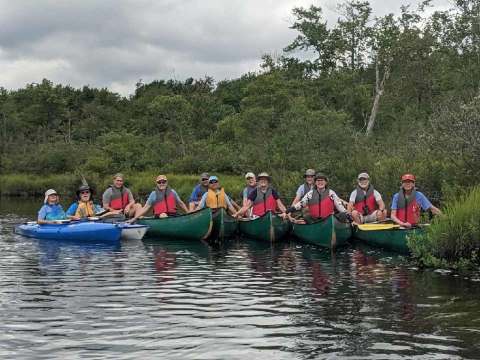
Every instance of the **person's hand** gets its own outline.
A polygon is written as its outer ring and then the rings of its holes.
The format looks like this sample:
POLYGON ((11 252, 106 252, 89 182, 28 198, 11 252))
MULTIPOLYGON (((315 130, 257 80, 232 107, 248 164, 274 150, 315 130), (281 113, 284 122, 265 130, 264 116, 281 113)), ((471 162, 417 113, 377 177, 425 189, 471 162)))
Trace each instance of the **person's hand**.
POLYGON ((79 216, 72 216, 71 218, 72 220, 76 220, 77 221, 81 219, 79 216))
POLYGON ((411 226, 413 225, 408 222, 404 222, 403 224, 402 222, 402 227, 409 228, 413 227, 411 226))
POLYGON ((135 217, 130 219, 126 221, 125 222, 125 223, 130 224, 134 223, 137 219, 135 217))
POLYGON ((287 214, 284 212, 278 215, 280 216, 280 217, 285 220, 287 218, 287 214))

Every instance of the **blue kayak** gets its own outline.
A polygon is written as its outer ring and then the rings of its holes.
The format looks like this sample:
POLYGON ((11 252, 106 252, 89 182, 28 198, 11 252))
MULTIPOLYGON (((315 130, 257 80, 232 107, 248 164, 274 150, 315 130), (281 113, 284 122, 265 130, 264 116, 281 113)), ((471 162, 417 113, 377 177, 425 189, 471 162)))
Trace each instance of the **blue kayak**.
POLYGON ((65 240, 78 241, 87 241, 108 242, 119 241, 122 233, 122 228, 115 224, 103 223, 88 221, 83 221, 81 222, 72 222, 56 224, 44 224, 40 225, 35 222, 30 222, 25 224, 17 225, 15 228, 15 233, 28 237, 40 239, 65 240))

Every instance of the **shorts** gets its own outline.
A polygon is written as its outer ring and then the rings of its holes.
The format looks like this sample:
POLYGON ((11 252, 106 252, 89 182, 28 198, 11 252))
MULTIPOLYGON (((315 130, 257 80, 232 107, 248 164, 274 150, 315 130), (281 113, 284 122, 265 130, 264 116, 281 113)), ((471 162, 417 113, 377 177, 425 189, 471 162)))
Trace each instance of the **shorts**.
POLYGON ((369 223, 371 223, 377 221, 377 211, 374 212, 370 214, 365 216, 361 215, 362 224, 369 223))

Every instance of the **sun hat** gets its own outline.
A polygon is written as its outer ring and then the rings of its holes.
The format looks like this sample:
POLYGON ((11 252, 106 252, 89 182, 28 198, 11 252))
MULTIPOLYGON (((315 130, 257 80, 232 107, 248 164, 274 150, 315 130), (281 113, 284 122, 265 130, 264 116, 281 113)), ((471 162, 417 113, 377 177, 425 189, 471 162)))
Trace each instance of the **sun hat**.
POLYGON ((307 169, 305 172, 304 177, 309 176, 315 176, 315 170, 313 169, 307 169))
POLYGON ((322 179, 326 180, 327 181, 328 181, 328 177, 323 173, 317 173, 315 176, 315 180, 322 179))
POLYGON ((262 172, 258 174, 257 179, 264 178, 268 179, 270 182, 271 178, 270 175, 266 172, 262 172))
POLYGON ((52 195, 58 195, 58 193, 53 189, 48 189, 45 193, 44 203, 47 203, 48 199, 49 196, 52 195))
POLYGON ((245 179, 254 178, 255 178, 255 174, 252 172, 247 172, 245 175, 245 179))
POLYGON ((409 173, 402 175, 401 180, 402 182, 407 181, 411 181, 415 182, 416 180, 415 176, 412 174, 409 173))
POLYGON ((365 172, 363 172, 359 174, 357 178, 359 181, 362 178, 369 179, 369 174, 365 172))

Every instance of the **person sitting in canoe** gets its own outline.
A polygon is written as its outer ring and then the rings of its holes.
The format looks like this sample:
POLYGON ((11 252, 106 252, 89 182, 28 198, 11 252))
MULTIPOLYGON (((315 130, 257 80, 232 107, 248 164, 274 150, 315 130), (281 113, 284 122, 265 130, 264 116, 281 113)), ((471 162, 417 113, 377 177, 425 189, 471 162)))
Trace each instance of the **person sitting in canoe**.
POLYGON ((228 209, 231 214, 235 214, 236 211, 231 200, 222 187, 220 187, 219 181, 217 176, 209 176, 209 182, 208 191, 203 195, 196 209, 197 210, 202 209, 208 207, 214 210, 221 208, 228 209))
POLYGON ((340 199, 335 192, 328 187, 328 177, 322 173, 317 173, 314 178, 315 182, 314 188, 307 193, 299 202, 287 209, 287 215, 303 208, 308 208, 310 215, 302 220, 296 220, 290 217, 291 221, 299 223, 309 223, 317 220, 326 218, 329 216, 334 214, 336 210, 343 215, 344 218, 348 218, 348 214, 340 199))
POLYGON ((248 196, 246 204, 233 216, 238 217, 242 217, 251 207, 251 217, 258 217, 262 216, 269 211, 274 212, 278 209, 282 212, 281 217, 285 217, 286 208, 275 189, 271 187, 271 178, 266 172, 262 172, 257 176, 258 182, 257 188, 251 192, 248 196))
POLYGON ((53 189, 50 189, 45 192, 44 204, 40 209, 38 213, 37 224, 50 224, 55 223, 59 220, 64 220, 67 218, 62 206, 59 203, 59 197, 57 192, 53 189))
POLYGON ((305 171, 304 178, 304 183, 299 186, 296 192, 296 195, 291 205, 292 206, 299 202, 309 191, 313 189, 314 185, 315 170, 313 169, 308 169, 305 171))
POLYGON ((146 214, 150 208, 153 208, 153 213, 155 217, 165 217, 177 215, 177 205, 186 213, 190 212, 185 203, 180 198, 176 191, 168 186, 168 178, 164 175, 158 175, 155 180, 156 186, 154 190, 150 194, 143 208, 131 219, 127 222, 131 223, 135 221, 140 217, 146 214))
POLYGON ((74 220, 78 220, 94 216, 104 211, 104 209, 99 205, 94 203, 92 197, 93 191, 88 184, 85 184, 80 186, 78 190, 76 191, 77 201, 71 204, 67 210, 66 214, 70 219, 74 220))
POLYGON ((421 210, 425 211, 430 210, 434 215, 438 215, 442 214, 441 210, 435 207, 422 192, 416 190, 415 185, 416 177, 412 174, 404 174, 401 178, 401 186, 400 191, 393 196, 391 210, 391 217, 394 222, 405 228, 410 228, 415 226, 419 223, 421 210))
POLYGON ((361 172, 357 178, 358 184, 356 189, 351 193, 348 205, 347 210, 351 215, 355 223, 359 224, 370 223, 384 220, 386 217, 386 211, 384 202, 383 202, 381 194, 371 185, 369 175, 367 172, 361 172))
POLYGON ((208 191, 209 177, 210 177, 208 173, 205 172, 200 175, 200 183, 195 186, 188 201, 189 207, 189 211, 193 211, 198 205, 203 195, 208 191))
POLYGON ((141 204, 135 202, 133 195, 129 189, 124 186, 124 177, 121 173, 117 173, 113 178, 113 183, 103 194, 102 198, 103 208, 110 212, 105 216, 112 215, 123 215, 128 218, 134 217, 137 212, 141 210, 141 204))
POLYGON ((251 192, 255 190, 257 187, 257 183, 255 175, 253 172, 247 172, 245 175, 246 185, 241 194, 242 204, 242 208, 246 203, 251 192))

